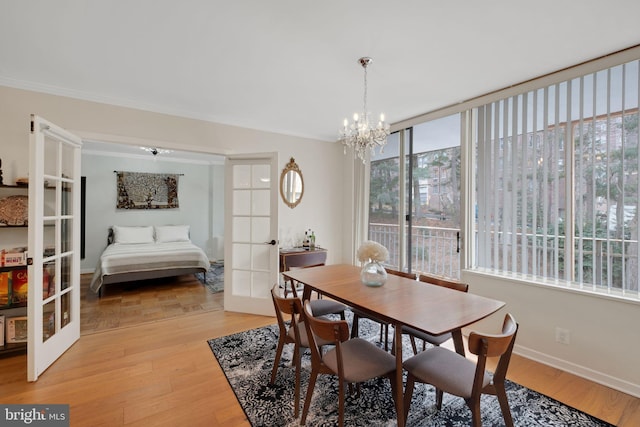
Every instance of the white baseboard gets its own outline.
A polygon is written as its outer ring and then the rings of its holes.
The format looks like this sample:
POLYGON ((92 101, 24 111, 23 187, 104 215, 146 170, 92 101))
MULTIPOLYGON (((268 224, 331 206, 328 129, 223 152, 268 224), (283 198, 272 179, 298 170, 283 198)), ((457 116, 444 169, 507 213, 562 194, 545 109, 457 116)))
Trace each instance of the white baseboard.
POLYGON ((640 385, 631 383, 622 379, 611 376, 574 363, 545 354, 516 344, 513 352, 521 356, 535 361, 561 370, 611 388, 638 398, 640 398, 640 385))

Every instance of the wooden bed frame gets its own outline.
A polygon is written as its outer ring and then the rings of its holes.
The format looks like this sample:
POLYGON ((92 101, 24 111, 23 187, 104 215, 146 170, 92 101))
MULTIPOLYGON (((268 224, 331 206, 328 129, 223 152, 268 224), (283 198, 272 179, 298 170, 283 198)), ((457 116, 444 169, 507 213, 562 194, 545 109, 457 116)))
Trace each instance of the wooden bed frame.
MULTIPOLYGON (((199 273, 203 273, 205 284, 207 269, 199 268, 172 268, 174 269, 150 270, 106 275, 102 277, 102 284, 98 292, 98 296, 102 298, 102 294, 104 286, 109 284, 129 282, 153 279, 199 273)), ((114 239, 113 229, 110 226, 108 237, 108 244, 112 244, 114 239)))

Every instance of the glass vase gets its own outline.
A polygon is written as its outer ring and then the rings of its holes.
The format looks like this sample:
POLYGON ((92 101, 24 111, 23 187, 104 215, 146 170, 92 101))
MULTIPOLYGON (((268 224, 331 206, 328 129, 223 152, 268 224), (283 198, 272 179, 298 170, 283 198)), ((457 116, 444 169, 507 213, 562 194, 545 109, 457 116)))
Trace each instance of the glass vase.
POLYGON ((387 275, 386 271, 380 262, 376 261, 370 261, 365 264, 362 269, 360 275, 362 283, 368 286, 375 287, 383 286, 387 279, 387 275))

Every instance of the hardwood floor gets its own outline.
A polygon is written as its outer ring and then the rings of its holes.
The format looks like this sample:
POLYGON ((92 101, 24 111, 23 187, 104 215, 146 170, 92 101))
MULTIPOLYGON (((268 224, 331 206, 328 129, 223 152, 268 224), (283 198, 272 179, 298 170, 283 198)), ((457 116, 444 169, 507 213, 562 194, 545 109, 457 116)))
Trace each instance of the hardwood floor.
POLYGON ((195 275, 185 275, 173 278, 166 278, 142 281, 138 282, 106 285, 103 290, 103 294, 101 298, 88 288, 92 275, 81 275, 81 334, 83 335, 120 327, 135 325, 145 322, 156 321, 191 314, 223 309, 223 293, 212 293, 196 279, 195 275))
MULTIPOLYGON (((275 318, 225 312, 219 306, 211 306, 209 310, 186 311, 178 316, 179 309, 165 311, 173 316, 162 320, 143 294, 135 298, 133 290, 130 296, 123 296, 119 308, 112 308, 112 314, 102 314, 88 327, 80 340, 33 383, 26 383, 26 355, 0 359, 0 403, 61 403, 70 404, 71 426, 249 426, 244 414, 207 344, 208 339, 274 323, 275 318), (106 321, 110 316, 117 317, 123 314, 126 319, 119 327, 113 327, 119 320, 106 321), (133 311, 140 314, 135 325, 136 315, 128 312, 129 303, 140 306, 133 311)), ((640 425, 640 400, 630 396, 514 355, 507 377, 517 382, 616 425, 627 427, 640 425)), ((158 292, 155 301, 164 301, 163 292, 158 292)), ((167 290, 166 299, 173 300, 172 291, 167 290)))

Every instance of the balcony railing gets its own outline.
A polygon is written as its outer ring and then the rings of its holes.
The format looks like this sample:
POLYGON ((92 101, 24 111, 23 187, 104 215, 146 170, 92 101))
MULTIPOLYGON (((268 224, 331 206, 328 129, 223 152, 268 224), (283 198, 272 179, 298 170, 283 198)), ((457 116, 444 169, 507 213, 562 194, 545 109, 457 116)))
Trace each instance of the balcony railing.
MULTIPOLYGON (((460 258, 457 249, 457 236, 460 229, 420 226, 413 226, 411 237, 411 271, 418 273, 426 273, 448 277, 454 279, 460 279, 460 258)), ((399 226, 392 224, 369 223, 369 238, 382 244, 389 250, 389 258, 387 265, 393 268, 406 269, 409 261, 400 259, 399 236, 399 226)))
MULTIPOLYGON (((593 286, 598 288, 621 289, 632 292, 638 292, 638 253, 630 249, 624 250, 624 256, 619 250, 622 245, 626 247, 638 247, 637 240, 622 241, 613 239, 595 239, 590 239, 593 243, 593 250, 583 248, 582 253, 576 248, 576 255, 581 253, 581 262, 576 260, 577 265, 574 282, 582 282, 582 286, 593 286)), ((411 271, 418 273, 426 273, 443 276, 454 279, 460 279, 460 255, 457 250, 457 236, 460 229, 420 226, 413 226, 411 237, 411 271)), ((399 225, 376 223, 369 223, 369 238, 382 244, 389 250, 389 261, 385 264, 391 268, 407 269, 408 260, 402 260, 399 245, 399 225)), ((564 266, 554 267, 554 262, 558 262, 552 247, 544 248, 540 242, 535 249, 531 243, 526 246, 528 265, 526 269, 514 272, 536 274, 542 277, 552 277, 557 269, 561 273, 560 277, 564 277, 564 266), (535 261, 536 267, 530 264, 535 261)), ((510 253, 512 247, 500 242, 500 252, 510 253)), ((542 237, 526 234, 528 241, 542 237)), ((477 234, 474 239, 477 251, 477 234)), ((500 238, 503 233, 498 233, 500 238)), ((521 265, 516 270, 521 269, 521 265)))

